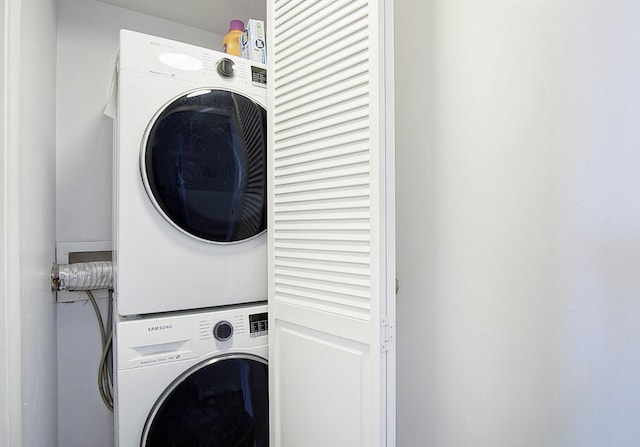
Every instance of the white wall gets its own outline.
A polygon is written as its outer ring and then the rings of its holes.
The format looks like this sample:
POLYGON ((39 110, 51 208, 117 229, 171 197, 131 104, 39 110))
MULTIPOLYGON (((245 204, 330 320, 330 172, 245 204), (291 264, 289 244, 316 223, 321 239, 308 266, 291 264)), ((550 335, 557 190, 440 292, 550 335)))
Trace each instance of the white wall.
POLYGON ((401 285, 398 301, 398 446, 429 445, 436 447, 481 446, 630 447, 640 445, 640 358, 637 354, 640 326, 640 161, 639 90, 640 4, 623 0, 557 1, 396 0, 397 57, 398 273, 401 285))
POLYGON ((22 447, 54 446, 57 433, 56 307, 50 288, 50 269, 54 260, 55 236, 55 68, 56 53, 55 32, 56 27, 55 0, 22 1, 20 28, 20 87, 19 135, 20 179, 19 187, 20 203, 20 258, 21 285, 20 289, 22 360, 22 447))
POLYGON ((57 241, 69 242, 111 240, 111 206, 112 122, 103 113, 116 59, 120 29, 125 28, 220 50, 222 36, 92 0, 58 0, 58 32, 57 135, 57 241))
POLYGON ((398 447, 420 446, 449 447, 435 442, 435 371, 434 356, 436 352, 435 325, 436 319, 432 286, 435 276, 433 253, 436 239, 433 216, 434 172, 434 78, 433 52, 435 47, 434 32, 435 21, 433 1, 407 0, 395 0, 395 73, 395 127, 396 143, 395 150, 396 176, 396 274, 400 286, 396 298, 397 358, 396 435, 398 447), (421 32, 418 45, 414 37, 419 18, 421 32))
MULTIPOLYGON (((118 47, 119 29, 124 28, 157 35, 219 50, 222 36, 91 0, 58 0, 57 120, 57 186, 57 242, 111 240, 112 121, 103 114, 118 47)), ((112 416, 100 399, 97 388, 97 369, 100 352, 100 338, 92 308, 85 302, 58 305, 58 328, 59 412, 60 416, 59 446, 113 445, 112 416)))

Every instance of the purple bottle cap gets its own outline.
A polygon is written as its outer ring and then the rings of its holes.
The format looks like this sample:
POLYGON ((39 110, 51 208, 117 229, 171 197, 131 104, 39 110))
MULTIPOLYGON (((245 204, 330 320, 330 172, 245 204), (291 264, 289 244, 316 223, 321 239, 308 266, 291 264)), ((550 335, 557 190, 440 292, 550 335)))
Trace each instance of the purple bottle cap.
POLYGON ((243 31, 244 29, 244 25, 243 21, 239 20, 231 20, 230 24, 229 31, 238 30, 243 31))

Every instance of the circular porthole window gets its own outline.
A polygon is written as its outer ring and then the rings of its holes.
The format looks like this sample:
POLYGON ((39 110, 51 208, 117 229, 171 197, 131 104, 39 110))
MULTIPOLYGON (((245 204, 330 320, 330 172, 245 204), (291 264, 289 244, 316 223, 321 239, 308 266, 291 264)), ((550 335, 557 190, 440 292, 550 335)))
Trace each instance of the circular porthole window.
POLYGON ((142 178, 149 197, 160 214, 172 225, 185 234, 206 242, 217 243, 234 243, 255 237, 266 230, 266 110, 249 98, 231 91, 202 89, 189 92, 168 103, 154 118, 148 127, 142 144, 140 161, 142 178))
POLYGON ((189 446, 198 447, 269 447, 268 395, 268 373, 266 359, 247 354, 224 356, 209 360, 190 369, 172 383, 155 404, 147 419, 141 439, 141 447, 189 446))

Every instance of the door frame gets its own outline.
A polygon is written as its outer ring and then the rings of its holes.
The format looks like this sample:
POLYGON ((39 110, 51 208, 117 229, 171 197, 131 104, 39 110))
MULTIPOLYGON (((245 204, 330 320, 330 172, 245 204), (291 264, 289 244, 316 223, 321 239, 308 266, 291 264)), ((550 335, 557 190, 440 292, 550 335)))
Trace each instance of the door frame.
POLYGON ((395 101, 394 26, 395 22, 394 13, 394 0, 383 0, 381 6, 382 10, 381 27, 383 31, 380 60, 384 61, 383 105, 384 109, 384 122, 385 168, 390 175, 385 176, 385 238, 387 252, 385 258, 386 286, 386 313, 385 317, 389 326, 385 341, 388 345, 386 354, 385 377, 386 406, 381 423, 385 426, 384 434, 387 447, 395 447, 397 435, 397 395, 396 391, 397 369, 396 325, 397 321, 396 299, 397 295, 396 243, 395 156, 395 101))
POLYGON ((0 279, 0 345, 0 445, 13 446, 18 447, 22 445, 22 414, 21 309, 20 300, 21 296, 20 207, 19 105, 20 101, 20 34, 21 0, 0 0, 0 20, 2 24, 0 39, 0 180, 0 279))

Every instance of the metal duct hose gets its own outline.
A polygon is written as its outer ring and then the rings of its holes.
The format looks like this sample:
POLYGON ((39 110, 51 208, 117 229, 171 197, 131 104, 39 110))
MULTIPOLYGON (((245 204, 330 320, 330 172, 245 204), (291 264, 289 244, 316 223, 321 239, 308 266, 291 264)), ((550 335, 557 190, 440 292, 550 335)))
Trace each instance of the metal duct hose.
POLYGON ((86 290, 107 289, 112 287, 113 273, 113 265, 111 261, 97 261, 93 262, 68 264, 54 264, 52 268, 52 289, 56 291, 77 291, 86 290))

